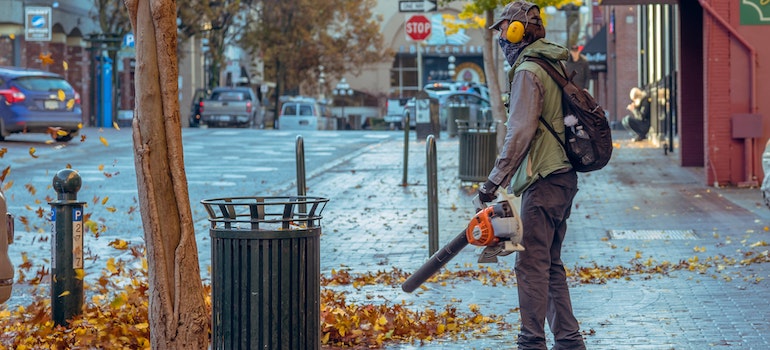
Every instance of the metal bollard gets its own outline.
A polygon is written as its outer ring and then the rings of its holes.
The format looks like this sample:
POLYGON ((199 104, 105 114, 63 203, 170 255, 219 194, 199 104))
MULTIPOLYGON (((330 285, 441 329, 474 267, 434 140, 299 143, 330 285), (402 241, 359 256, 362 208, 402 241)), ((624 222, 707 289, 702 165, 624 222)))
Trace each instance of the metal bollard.
MULTIPOLYGON (((295 152, 296 168, 297 195, 301 197, 306 196, 306 177, 305 162, 304 147, 304 143, 303 139, 301 135, 297 135, 296 140, 295 152)), ((306 212, 306 204, 300 204, 298 208, 300 212, 306 212)))
POLYGON ((404 129, 404 164, 402 180, 402 186, 405 187, 408 185, 407 179, 408 175, 408 163, 409 141, 409 130, 410 118, 408 114, 404 116, 404 123, 403 121, 404 129))
POLYGON ((83 258, 83 215, 85 202, 77 202, 77 195, 82 183, 80 175, 76 171, 69 169, 62 169, 53 177, 53 187, 57 194, 57 200, 49 203, 52 208, 52 216, 51 220, 55 222, 53 231, 51 271, 52 275, 51 297, 52 317, 55 324, 66 326, 72 317, 81 314, 84 301, 84 295, 82 273, 84 263, 83 258))
POLYGON ((14 233, 14 220, 12 215, 7 212, 7 204, 3 193, 0 190, 0 305, 10 298, 12 290, 14 273, 12 263, 8 255, 8 245, 13 243, 14 233))
POLYGON ((429 256, 433 256, 439 248, 438 224, 438 195, 437 172, 437 160, 435 138, 431 133, 426 140, 426 155, 428 206, 428 210, 429 250, 429 256))

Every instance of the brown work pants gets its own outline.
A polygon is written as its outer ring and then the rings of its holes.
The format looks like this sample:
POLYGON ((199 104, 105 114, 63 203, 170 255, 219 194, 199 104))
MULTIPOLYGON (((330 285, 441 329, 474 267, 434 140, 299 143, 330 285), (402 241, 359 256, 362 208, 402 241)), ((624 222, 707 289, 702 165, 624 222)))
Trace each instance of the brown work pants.
POLYGON ((585 344, 579 330, 578 322, 574 316, 566 279, 566 274, 561 257, 561 250, 567 227, 567 220, 570 215, 573 199, 577 192, 577 175, 575 171, 570 171, 552 174, 535 182, 523 194, 521 216, 524 229, 523 244, 526 250, 518 253, 515 267, 518 289, 521 323, 521 328, 518 340, 518 349, 546 349, 544 324, 547 319, 555 341, 554 350, 577 349, 585 349, 585 344))

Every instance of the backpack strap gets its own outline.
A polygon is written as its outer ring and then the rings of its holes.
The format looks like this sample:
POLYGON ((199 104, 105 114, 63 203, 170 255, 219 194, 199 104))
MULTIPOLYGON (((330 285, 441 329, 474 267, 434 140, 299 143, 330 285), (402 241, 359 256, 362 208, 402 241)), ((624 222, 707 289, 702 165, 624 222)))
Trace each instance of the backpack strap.
POLYGON ((544 59, 537 57, 527 57, 526 60, 531 61, 536 63, 543 68, 560 87, 563 88, 569 83, 574 75, 574 73, 567 78, 565 78, 566 74, 566 68, 561 61, 560 64, 563 74, 559 73, 551 64, 547 63, 544 59))
MULTIPOLYGON (((525 59, 534 62, 541 66, 562 89, 568 84, 569 80, 565 78, 551 65, 544 60, 540 58, 534 57, 528 57, 525 59)), ((563 148, 566 150, 566 142, 563 142, 558 136, 558 135, 551 125, 541 116, 538 117, 540 121, 549 131, 563 148)), ((564 71, 564 67, 562 64, 562 68, 564 71)))
POLYGON ((558 135, 551 125, 541 116, 539 116, 539 119, 541 123, 545 126, 554 137, 561 146, 566 150, 566 142, 563 142, 558 136, 558 135))

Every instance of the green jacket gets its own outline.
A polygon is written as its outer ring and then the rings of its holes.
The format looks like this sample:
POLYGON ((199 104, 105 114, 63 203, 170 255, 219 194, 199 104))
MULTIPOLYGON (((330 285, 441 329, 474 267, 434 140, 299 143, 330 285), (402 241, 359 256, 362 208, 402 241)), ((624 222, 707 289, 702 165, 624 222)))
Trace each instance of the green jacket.
POLYGON ((572 168, 561 145, 538 119, 540 115, 549 123, 564 141, 564 127, 561 96, 563 92, 544 69, 534 62, 524 61, 528 57, 540 57, 550 62, 557 70, 562 71, 559 62, 568 58, 568 49, 544 39, 540 39, 525 47, 509 73, 509 82, 511 82, 511 91, 508 122, 508 131, 503 149, 489 178, 503 187, 510 183, 510 188, 515 195, 519 196, 531 185, 538 180, 558 170, 572 168))

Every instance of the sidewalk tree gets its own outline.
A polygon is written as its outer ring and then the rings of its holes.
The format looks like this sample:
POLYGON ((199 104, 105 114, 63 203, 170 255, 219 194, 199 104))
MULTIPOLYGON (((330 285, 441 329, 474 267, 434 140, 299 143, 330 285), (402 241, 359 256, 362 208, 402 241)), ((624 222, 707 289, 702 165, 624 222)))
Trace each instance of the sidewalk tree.
POLYGON ((133 128, 134 153, 140 208, 145 238, 149 277, 149 299, 148 316, 152 349, 204 349, 208 347, 208 313, 205 305, 186 176, 184 166, 177 80, 178 76, 176 6, 175 1, 146 0, 125 0, 135 37, 136 58, 135 85, 136 102, 133 128))
POLYGON ((225 46, 233 40, 234 35, 243 22, 243 16, 248 13, 250 8, 260 0, 180 0, 177 9, 177 15, 179 19, 178 27, 180 40, 184 41, 194 36, 199 36, 208 40, 209 67, 208 65, 209 80, 206 87, 213 88, 220 85, 220 77, 225 61, 225 46))
POLYGON ((92 12, 92 18, 97 22, 102 33, 113 33, 121 35, 128 33, 131 29, 131 24, 128 15, 127 9, 123 6, 122 2, 118 2, 109 0, 93 0, 95 13, 92 12))
MULTIPOLYGON (((223 66, 225 45, 232 36, 231 29, 239 14, 246 12, 258 0, 178 0, 177 5, 176 24, 179 42, 185 41, 195 36, 208 39, 210 64, 209 69, 209 81, 205 83, 211 88, 218 86, 221 71, 223 66)), ((131 26, 126 8, 118 2, 107 0, 93 0, 94 10, 90 16, 97 22, 102 33, 113 33, 121 36, 131 30, 131 26)), ((177 54, 180 59, 184 52, 177 50, 177 54)))
MULTIPOLYGON (((490 102, 494 119, 500 121, 497 137, 498 148, 502 146, 506 134, 505 125, 508 117, 502 99, 504 90, 500 86, 501 79, 507 84, 507 76, 501 78, 498 74, 503 73, 502 67, 497 67, 494 48, 498 43, 497 38, 494 31, 488 30, 489 25, 495 22, 496 16, 511 0, 471 0, 463 9, 458 18, 467 19, 478 16, 484 20, 467 21, 462 26, 469 29, 474 28, 481 30, 484 39, 483 50, 483 65, 490 97, 498 96, 501 98, 490 98, 490 102)), ((540 7, 542 13, 546 6, 559 6, 563 4, 576 2, 572 0, 528 0, 540 7)), ((446 5, 457 0, 441 0, 438 5, 446 5)), ((452 28, 451 24, 448 28, 452 28)))
POLYGON ((264 0, 252 12, 253 16, 243 30, 240 41, 240 46, 249 51, 253 57, 261 57, 264 63, 264 80, 277 82, 277 97, 288 91, 298 92, 302 88, 324 91, 324 86, 318 86, 319 66, 323 66, 325 75, 338 78, 345 74, 358 74, 366 64, 385 61, 392 59, 392 53, 386 48, 380 30, 381 16, 374 16, 370 10, 376 6, 376 0, 353 0, 347 1, 325 0, 264 0))

